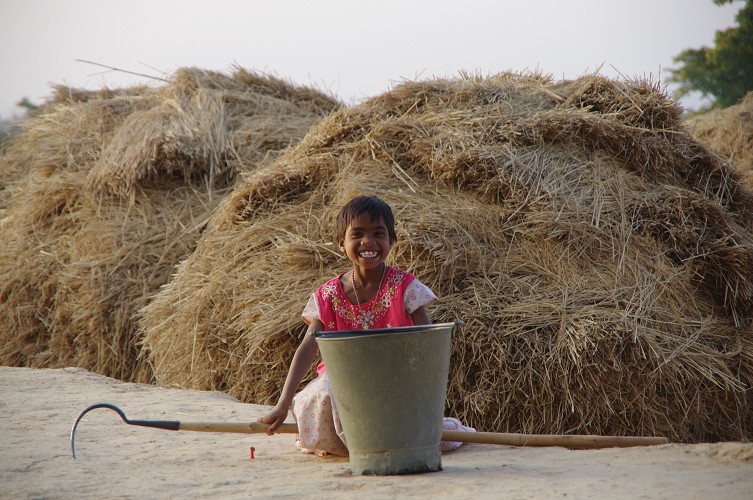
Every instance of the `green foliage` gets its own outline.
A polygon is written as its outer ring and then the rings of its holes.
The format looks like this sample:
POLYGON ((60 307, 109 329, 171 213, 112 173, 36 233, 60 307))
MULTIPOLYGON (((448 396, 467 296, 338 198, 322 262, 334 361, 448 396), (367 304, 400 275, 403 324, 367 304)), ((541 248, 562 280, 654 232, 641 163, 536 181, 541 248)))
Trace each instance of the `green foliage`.
MULTIPOLYGON (((677 85, 675 92, 676 97, 680 98, 692 92, 698 92, 714 101, 714 107, 725 107, 735 104, 750 91, 753 90, 753 3, 749 0, 745 0, 745 4, 735 17, 739 26, 716 32, 713 48, 687 49, 673 59, 680 67, 669 69, 670 75, 666 81, 677 85)), ((734 2, 736 0, 713 0, 718 5, 734 2)))
POLYGON ((33 116, 40 111, 40 106, 33 103, 28 97, 24 97, 15 104, 19 107, 24 109, 23 116, 12 119, 4 119, 0 116, 0 154, 3 153, 9 141, 18 129, 13 123, 16 120, 27 117, 33 116))
POLYGON ((17 106, 23 108, 29 113, 36 111, 39 107, 39 106, 31 102, 28 97, 24 97, 16 103, 17 106))

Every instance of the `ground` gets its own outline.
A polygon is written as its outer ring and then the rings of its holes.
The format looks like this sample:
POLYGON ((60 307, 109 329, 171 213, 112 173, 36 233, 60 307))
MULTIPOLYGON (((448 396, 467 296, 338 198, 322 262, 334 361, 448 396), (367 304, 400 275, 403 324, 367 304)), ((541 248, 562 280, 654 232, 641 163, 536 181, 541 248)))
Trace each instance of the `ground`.
POLYGON ((473 444, 444 455, 442 472, 397 476, 352 476, 347 458, 317 458, 294 449, 292 435, 250 435, 168 431, 125 425, 112 410, 93 410, 83 418, 76 433, 77 460, 71 459, 70 429, 79 412, 94 403, 109 402, 122 408, 130 419, 253 422, 269 408, 263 406, 244 404, 224 394, 124 383, 75 368, 56 370, 0 367, 0 428, 2 448, 0 455, 0 498, 236 498, 263 497, 390 498, 662 498, 688 500, 698 498, 730 499, 753 498, 753 443, 675 444, 648 447, 593 450, 570 450, 562 448, 523 448, 473 444), (251 460, 250 447, 256 448, 251 460))

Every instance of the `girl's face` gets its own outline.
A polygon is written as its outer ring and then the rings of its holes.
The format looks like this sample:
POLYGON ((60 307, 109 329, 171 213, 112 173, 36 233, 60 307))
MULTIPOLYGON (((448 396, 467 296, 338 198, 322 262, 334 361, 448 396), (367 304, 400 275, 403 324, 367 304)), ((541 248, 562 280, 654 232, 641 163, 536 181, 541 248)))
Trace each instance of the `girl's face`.
POLYGON ((369 215, 365 214, 355 219, 346 229, 344 237, 339 243, 340 250, 344 251, 354 265, 366 269, 374 269, 386 260, 393 244, 390 240, 388 230, 382 219, 372 220, 369 215))

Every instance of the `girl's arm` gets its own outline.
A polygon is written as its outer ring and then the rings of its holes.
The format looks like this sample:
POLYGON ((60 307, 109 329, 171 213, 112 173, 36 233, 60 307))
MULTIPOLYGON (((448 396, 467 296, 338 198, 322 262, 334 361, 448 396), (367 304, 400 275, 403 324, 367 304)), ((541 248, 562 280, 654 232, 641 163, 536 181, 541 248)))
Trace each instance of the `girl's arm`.
POLYGON ((309 371, 318 353, 318 347, 313 332, 324 330, 324 324, 317 320, 312 320, 303 339, 297 348, 287 375, 281 394, 275 407, 268 413, 259 419, 260 422, 270 424, 266 434, 272 434, 282 424, 286 418, 294 396, 297 389, 301 382, 309 371))
POLYGON ((431 325, 431 319, 426 311, 424 306, 421 306, 412 313, 411 315, 414 325, 418 326, 423 325, 431 325))

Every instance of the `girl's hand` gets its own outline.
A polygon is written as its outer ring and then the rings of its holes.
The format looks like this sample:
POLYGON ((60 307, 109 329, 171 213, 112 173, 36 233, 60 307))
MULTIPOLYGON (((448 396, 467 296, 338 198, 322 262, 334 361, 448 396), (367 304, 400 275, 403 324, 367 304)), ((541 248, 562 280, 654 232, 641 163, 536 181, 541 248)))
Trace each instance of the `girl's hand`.
POLYGON ((287 417, 289 405, 285 406, 278 403, 269 413, 258 419, 258 422, 269 424, 269 426, 266 432, 269 435, 273 435, 275 430, 284 422, 287 417))

